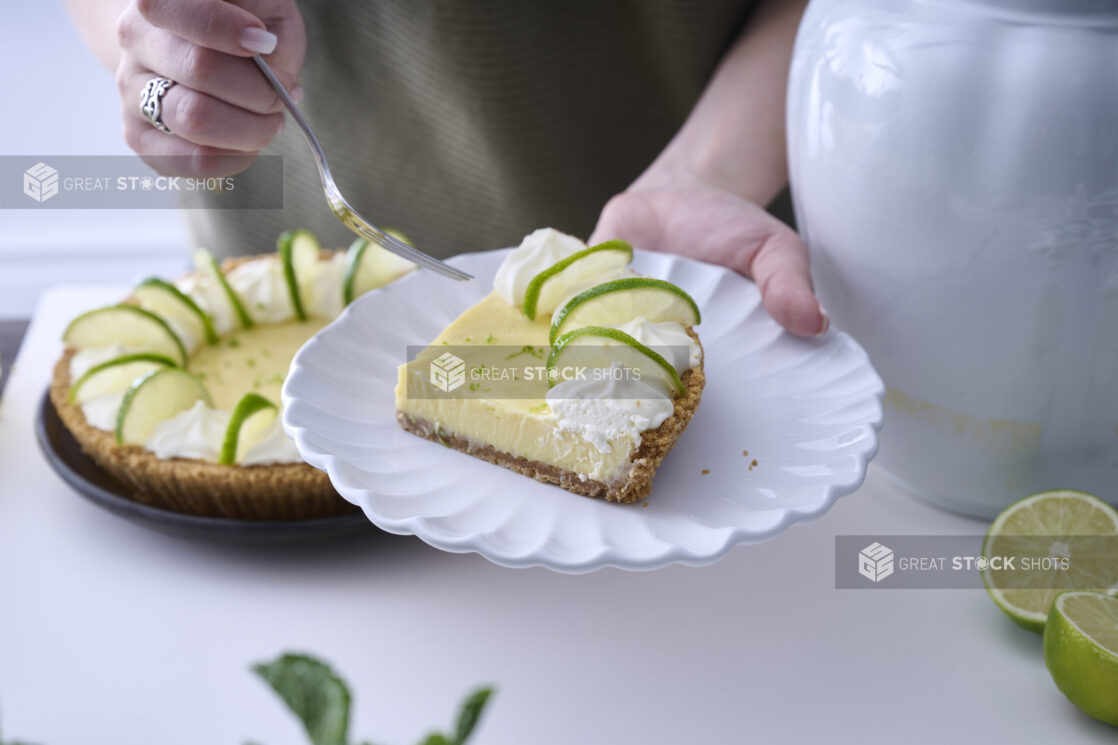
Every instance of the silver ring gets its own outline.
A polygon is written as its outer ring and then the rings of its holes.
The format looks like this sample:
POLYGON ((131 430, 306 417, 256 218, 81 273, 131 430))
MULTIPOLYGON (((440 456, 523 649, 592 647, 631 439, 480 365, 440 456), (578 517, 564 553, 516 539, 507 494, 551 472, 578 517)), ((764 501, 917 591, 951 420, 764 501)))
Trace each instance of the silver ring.
POLYGON ((140 96, 140 109, 143 116, 157 129, 171 135, 171 130, 164 124, 161 117, 162 107, 162 99, 169 89, 175 85, 174 81, 164 77, 156 76, 147 82, 140 96))

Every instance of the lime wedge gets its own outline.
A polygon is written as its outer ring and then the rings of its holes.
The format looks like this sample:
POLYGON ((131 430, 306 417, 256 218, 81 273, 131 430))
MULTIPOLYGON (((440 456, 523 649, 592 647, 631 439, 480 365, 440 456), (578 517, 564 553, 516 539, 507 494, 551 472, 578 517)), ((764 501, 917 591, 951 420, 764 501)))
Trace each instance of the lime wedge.
POLYGON ((174 285, 160 278, 150 277, 141 281, 136 287, 133 292, 141 307, 152 311, 166 318, 172 318, 183 324, 199 339, 203 339, 210 344, 217 344, 218 336, 211 317, 196 304, 194 300, 186 295, 174 285))
POLYGON ((311 231, 302 228, 283 232, 277 240, 278 253, 283 265, 284 276, 291 298, 296 318, 301 321, 307 320, 306 304, 304 302, 304 287, 308 284, 319 259, 321 246, 317 238, 311 231))
POLYGON ((209 394, 199 379, 183 369, 170 367, 157 370, 133 382, 124 397, 118 413, 115 434, 118 443, 141 445, 146 443, 156 425, 192 407, 196 401, 201 400, 212 406, 209 394))
POLYGON ((1071 591, 1059 595, 1054 602, 1044 630, 1044 659, 1054 682, 1073 704, 1093 718, 1118 726, 1118 599, 1087 591, 1071 591))
POLYGON ((182 342, 162 317, 134 305, 120 304, 90 311, 73 320, 63 334, 63 342, 78 349, 105 347, 117 342, 128 349, 140 350, 169 357, 183 367, 187 361, 187 352, 182 342))
POLYGON ((560 372, 566 367, 609 368, 617 364, 623 370, 637 373, 636 379, 646 382, 658 381, 662 390, 672 396, 684 393, 684 386, 675 368, 661 355, 619 329, 593 326, 587 326, 572 330, 561 337, 553 344, 546 363, 549 384, 554 385, 564 379, 560 372))
POLYGON ((1010 505, 995 519, 984 540, 982 552, 988 563, 983 570, 983 580, 992 599, 1016 623, 1037 633, 1042 632, 1052 604, 1059 592, 1067 590, 1085 590, 1106 591, 1118 586, 1118 565, 1113 552, 1114 542, 1118 534, 1118 511, 1095 496, 1072 490, 1055 490, 1032 495, 1010 505), (994 557, 1017 557, 1012 568, 1006 568, 988 561, 994 557))
POLYGON ((626 277, 598 284, 576 295, 553 315, 549 340, 553 345, 562 333, 568 330, 586 326, 606 326, 623 323, 642 315, 651 322, 676 321, 686 327, 701 323, 701 314, 695 301, 682 289, 668 281, 644 277, 626 277))
POLYGON ((224 465, 231 465, 241 461, 246 451, 258 442, 261 436, 274 422, 278 414, 278 407, 268 399, 256 393, 247 393, 238 403, 232 413, 224 438, 218 462, 224 465))
POLYGON ((204 249, 200 249, 194 253, 194 264, 198 272, 209 276, 221 286, 242 327, 246 329, 253 327, 254 323, 237 293, 232 288, 220 267, 215 257, 208 251, 204 249))
MULTIPOLYGON (((344 279, 344 301, 347 305, 364 293, 387 284, 417 268, 417 265, 363 238, 357 238, 347 251, 344 279)), ((391 228, 384 231, 409 246, 413 245, 409 238, 401 232, 391 228)))
POLYGON ((566 290, 593 277, 601 277, 622 268, 632 261, 633 251, 630 243, 620 240, 612 240, 579 251, 557 262, 533 277, 526 289, 522 309, 528 318, 534 320, 538 313, 553 313, 566 290))
POLYGON ((68 396, 69 401, 80 405, 99 395, 126 391, 131 385, 133 381, 163 367, 175 367, 176 363, 166 356, 153 354, 130 354, 117 357, 92 367, 88 370, 72 384, 68 396))

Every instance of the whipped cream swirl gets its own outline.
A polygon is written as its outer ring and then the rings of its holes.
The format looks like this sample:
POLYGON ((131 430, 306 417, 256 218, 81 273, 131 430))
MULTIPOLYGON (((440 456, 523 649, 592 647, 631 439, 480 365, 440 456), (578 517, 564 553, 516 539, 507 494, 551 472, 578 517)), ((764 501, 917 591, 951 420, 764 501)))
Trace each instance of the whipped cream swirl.
POLYGON ((283 430, 278 417, 263 433, 259 440, 248 448, 241 459, 240 464, 246 466, 303 462, 293 441, 283 430))
POLYGON ((347 257, 339 252, 327 260, 319 260, 312 276, 301 290, 306 312, 311 316, 325 318, 336 318, 343 309, 343 287, 347 257))
POLYGON ((244 262, 227 273, 226 278, 233 290, 237 293, 251 318, 258 323, 280 323, 294 318, 294 309, 289 288, 284 275, 283 262, 271 257, 244 262))
POLYGON ((157 424, 146 444, 146 448, 162 459, 177 457, 198 459, 216 462, 219 457, 225 434, 231 417, 231 413, 211 408, 202 401, 197 401, 191 408, 157 424))
POLYGON ((629 321, 614 327, 628 334, 644 345, 663 356, 680 374, 700 364, 702 357, 702 350, 697 341, 687 334, 686 329, 679 322, 670 321, 653 323, 641 315, 629 321))
POLYGON ((238 325, 235 312, 223 286, 211 275, 200 273, 194 273, 178 281, 176 285, 179 290, 189 297, 205 312, 211 316, 216 332, 221 336, 233 331, 238 325))
POLYGON ((628 447, 637 446, 643 432, 660 426, 674 411, 674 402, 660 391, 644 382, 606 374, 598 375, 591 369, 585 378, 566 380, 552 387, 546 395, 546 400, 559 428, 575 432, 603 453, 611 452, 614 443, 621 441, 628 447))

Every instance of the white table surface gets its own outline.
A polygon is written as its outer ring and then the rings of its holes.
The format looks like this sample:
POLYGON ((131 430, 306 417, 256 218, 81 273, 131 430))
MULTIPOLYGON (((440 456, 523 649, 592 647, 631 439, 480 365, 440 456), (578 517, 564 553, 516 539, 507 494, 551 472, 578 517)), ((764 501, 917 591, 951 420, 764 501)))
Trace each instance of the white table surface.
POLYGON ((288 550, 221 547, 164 536, 125 521, 81 499, 53 474, 36 447, 31 424, 66 322, 82 309, 120 297, 123 288, 67 286, 44 294, 0 405, 0 705, 4 736, 50 745, 243 743, 248 738, 270 745, 305 742, 294 721, 247 665, 287 650, 305 650, 330 660, 356 693, 351 733, 387 745, 411 745, 432 727, 447 727, 462 695, 475 684, 492 681, 498 688, 475 740, 478 745, 603 743, 842 742, 892 743, 1019 742, 1114 742, 1115 730, 1082 716, 1054 687, 1043 665, 1040 637, 1013 626, 980 590, 835 590, 834 534, 983 533, 986 525, 941 512, 891 491, 872 469, 865 486, 822 517, 763 544, 738 547, 716 566, 629 573, 611 569, 584 576, 500 568, 475 555, 445 555, 412 538, 379 535, 315 549, 288 550))

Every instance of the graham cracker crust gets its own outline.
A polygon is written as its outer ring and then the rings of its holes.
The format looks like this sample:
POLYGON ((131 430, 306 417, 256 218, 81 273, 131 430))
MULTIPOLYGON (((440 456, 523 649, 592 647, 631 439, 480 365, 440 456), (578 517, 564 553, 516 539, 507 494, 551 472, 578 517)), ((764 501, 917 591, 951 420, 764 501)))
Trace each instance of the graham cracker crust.
MULTIPOLYGON (((628 476, 611 484, 582 478, 576 473, 553 465, 511 454, 489 445, 473 442, 461 434, 447 431, 429 420, 411 416, 398 410, 396 415, 398 422, 405 431, 540 481, 558 486, 576 494, 624 503, 632 503, 648 497, 656 470, 683 433, 699 405, 705 382, 704 370, 702 363, 681 375, 686 391, 675 399, 673 413, 658 428, 643 432, 640 443, 631 456, 628 476)), ((698 340, 693 330, 688 329, 689 335, 698 340)))

